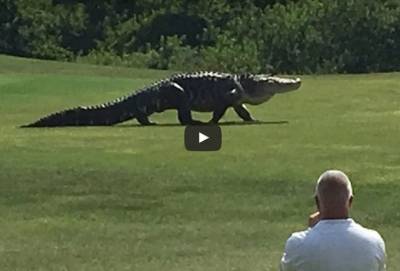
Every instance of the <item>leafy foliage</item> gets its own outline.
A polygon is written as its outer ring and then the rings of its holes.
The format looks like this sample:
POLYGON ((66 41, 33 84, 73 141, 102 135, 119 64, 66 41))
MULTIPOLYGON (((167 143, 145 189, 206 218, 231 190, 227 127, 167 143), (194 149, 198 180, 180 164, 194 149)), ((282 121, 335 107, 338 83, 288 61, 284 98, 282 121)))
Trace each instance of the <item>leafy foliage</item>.
POLYGON ((104 1, 62 0, 0 0, 1 7, 0 14, 0 53, 51 59, 65 59, 102 64, 186 70, 208 69, 238 72, 246 71, 257 72, 273 71, 287 73, 342 73, 400 70, 400 2, 392 0, 375 1, 371 0, 333 1, 326 0, 282 1, 260 1, 256 0, 236 1, 145 0, 137 1, 108 0, 104 1))

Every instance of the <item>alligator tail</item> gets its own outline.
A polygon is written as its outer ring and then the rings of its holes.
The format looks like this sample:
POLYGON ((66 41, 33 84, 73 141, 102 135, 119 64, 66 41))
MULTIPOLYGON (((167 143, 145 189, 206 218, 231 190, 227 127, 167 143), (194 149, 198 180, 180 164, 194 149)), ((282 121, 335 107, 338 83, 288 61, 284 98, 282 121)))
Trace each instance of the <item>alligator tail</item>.
POLYGON ((51 127, 74 126, 108 126, 123 122, 130 119, 134 118, 136 114, 135 111, 135 96, 131 96, 118 99, 112 102, 99 105, 86 107, 82 106, 57 112, 44 117, 35 122, 20 127, 51 127))

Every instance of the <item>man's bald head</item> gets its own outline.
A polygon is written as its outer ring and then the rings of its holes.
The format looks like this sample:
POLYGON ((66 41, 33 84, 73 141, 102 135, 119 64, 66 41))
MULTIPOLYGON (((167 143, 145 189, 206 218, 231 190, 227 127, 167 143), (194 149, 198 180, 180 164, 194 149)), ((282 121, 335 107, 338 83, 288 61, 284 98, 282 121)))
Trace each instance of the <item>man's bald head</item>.
POLYGON ((350 206, 351 200, 353 196, 352 186, 350 181, 346 174, 341 171, 337 170, 328 170, 321 175, 318 180, 315 191, 315 195, 317 198, 320 206, 326 211, 331 212, 335 212, 343 208, 348 209, 350 206))

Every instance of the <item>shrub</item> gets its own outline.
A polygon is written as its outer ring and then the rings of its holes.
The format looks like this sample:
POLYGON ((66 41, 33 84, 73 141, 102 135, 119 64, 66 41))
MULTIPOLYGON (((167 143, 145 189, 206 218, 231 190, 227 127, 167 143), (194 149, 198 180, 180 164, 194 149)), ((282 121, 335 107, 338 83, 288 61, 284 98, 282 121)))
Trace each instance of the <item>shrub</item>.
POLYGON ((281 73, 346 73, 390 71, 400 70, 400 2, 395 0, 353 0, 349 1, 335 0, 279 0, 261 1, 257 0, 211 1, 170 0, 166 2, 155 0, 137 1, 107 0, 103 1, 59 0, 0 0, 0 37, 0 52, 42 58, 75 60, 99 64, 185 70, 206 69, 236 72, 266 72, 272 69, 281 73))

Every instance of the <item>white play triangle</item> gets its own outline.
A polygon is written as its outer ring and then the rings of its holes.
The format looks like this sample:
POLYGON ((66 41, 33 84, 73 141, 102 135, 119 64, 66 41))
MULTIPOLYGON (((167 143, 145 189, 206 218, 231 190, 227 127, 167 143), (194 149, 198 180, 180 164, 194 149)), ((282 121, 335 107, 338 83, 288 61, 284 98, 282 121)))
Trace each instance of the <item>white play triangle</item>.
POLYGON ((210 138, 206 135, 200 132, 199 132, 198 136, 199 134, 199 143, 201 143, 207 140, 208 139, 210 138))

